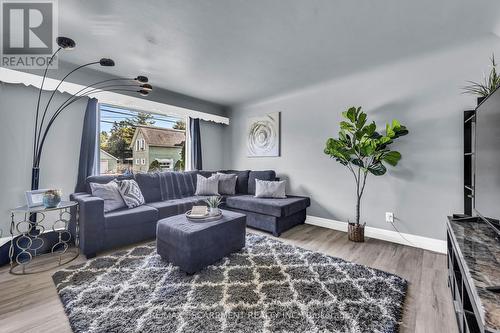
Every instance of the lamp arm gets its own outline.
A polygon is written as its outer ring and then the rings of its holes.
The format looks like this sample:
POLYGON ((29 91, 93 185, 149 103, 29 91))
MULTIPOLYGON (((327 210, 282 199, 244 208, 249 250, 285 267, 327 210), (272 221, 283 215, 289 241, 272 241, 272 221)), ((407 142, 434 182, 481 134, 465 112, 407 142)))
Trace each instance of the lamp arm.
MULTIPOLYGON (((100 63, 98 60, 97 62, 93 62, 78 66, 63 77, 63 78, 52 92, 52 93, 47 103, 43 113, 38 132, 38 140, 39 140, 42 130, 44 120, 49 106, 55 94, 55 93, 60 86, 65 80, 68 77, 73 73, 78 70, 84 67, 90 66, 91 65, 100 63)), ((35 156, 36 159, 39 160, 38 156, 35 156)))
MULTIPOLYGON (((134 84, 124 85, 109 85, 96 88, 90 90, 80 95, 76 95, 80 92, 92 86, 103 82, 98 82, 96 83, 88 86, 82 89, 81 90, 64 101, 54 113, 54 114, 48 122, 52 122, 64 108, 80 98, 81 97, 88 96, 89 94, 96 93, 100 91, 110 91, 109 89, 105 90, 103 90, 104 88, 125 87, 136 87, 140 88, 140 86, 132 85, 134 84)), ((119 80, 117 79, 112 79, 115 80, 119 80)), ((109 81, 111 80, 107 80, 105 81, 109 81)), ((129 91, 133 91, 135 90, 131 90, 129 91)), ((122 79, 125 80, 127 79, 122 79)))
MULTIPOLYGON (((61 106, 48 123, 46 128, 44 132, 37 151, 37 157, 35 167, 38 167, 40 162, 42 150, 44 145, 45 140, 50 129, 52 125, 57 118, 62 112, 64 110, 70 105, 79 100, 80 98, 89 96, 87 95, 89 94, 82 94, 84 95, 80 95, 75 99, 71 101, 65 105, 61 106)), ((117 91, 136 92, 136 90, 124 89, 108 89, 106 90, 96 89, 95 93, 105 92, 110 91, 117 91)), ((92 93, 94 92, 90 92, 88 93, 92 93)))
POLYGON ((137 86, 138 88, 141 86, 137 85, 130 84, 124 85, 114 85, 116 84, 98 87, 95 87, 96 85, 112 81, 124 80, 122 81, 128 80, 132 80, 130 79, 110 79, 108 80, 100 81, 87 86, 81 89, 72 96, 70 96, 67 100, 67 101, 76 96, 82 96, 85 94, 91 93, 94 91, 100 90, 103 88, 113 87, 124 86, 137 86), (78 95, 78 94, 86 89, 90 88, 94 88, 92 90, 84 92, 82 95, 78 95))
MULTIPOLYGON (((66 103, 72 99, 79 96, 82 96, 87 93, 90 93, 96 90, 92 90, 81 95, 77 95, 86 89, 96 86, 96 85, 111 81, 126 80, 134 80, 132 79, 122 78, 124 79, 110 79, 97 82, 96 82, 81 89, 77 92, 64 101, 61 105, 56 111, 55 113, 57 113, 64 105, 66 103)), ((104 87, 100 87, 99 89, 102 88, 104 87)), ((106 87, 108 86, 103 86, 106 87)))
POLYGON ((129 78, 118 78, 116 79, 109 79, 101 81, 96 82, 85 87, 81 89, 68 99, 68 100, 76 96, 81 92, 91 87, 95 87, 96 85, 112 81, 132 81, 135 79, 129 78))
POLYGON ((35 122, 34 135, 33 156, 33 163, 35 162, 36 152, 37 142, 38 138, 36 134, 38 127, 39 110, 40 106, 41 95, 48 68, 52 62, 52 61, 56 55, 62 48, 60 46, 53 54, 49 60, 46 67, 44 71, 42 82, 40 87, 39 90, 37 101, 36 115, 35 122))

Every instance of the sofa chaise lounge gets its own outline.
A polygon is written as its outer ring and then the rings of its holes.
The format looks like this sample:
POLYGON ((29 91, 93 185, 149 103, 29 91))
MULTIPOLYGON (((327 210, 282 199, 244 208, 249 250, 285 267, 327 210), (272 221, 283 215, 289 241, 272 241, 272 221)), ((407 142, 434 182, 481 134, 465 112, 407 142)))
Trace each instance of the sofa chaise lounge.
MULTIPOLYGON (((202 204, 207 196, 195 196, 197 175, 210 176, 215 171, 190 171, 184 172, 142 173, 129 176, 92 176, 87 178, 87 191, 71 194, 70 199, 79 202, 80 249, 89 258, 94 257, 98 252, 155 238, 157 221, 164 218, 184 213, 194 205, 202 204), (140 188, 145 200, 145 204, 134 208, 126 208, 104 213, 104 202, 101 198, 92 196, 89 183, 108 183, 114 179, 135 179, 140 188)), ((285 199, 255 198, 255 180, 276 180, 276 174, 273 170, 261 171, 252 171, 220 170, 221 173, 237 174, 236 195, 224 197, 223 208, 243 213, 247 216, 247 226, 270 232, 276 236, 298 224, 304 223, 306 216, 306 209, 310 204, 310 199, 306 197, 289 196, 285 199)), ((76 224, 73 219, 72 225, 76 224)))

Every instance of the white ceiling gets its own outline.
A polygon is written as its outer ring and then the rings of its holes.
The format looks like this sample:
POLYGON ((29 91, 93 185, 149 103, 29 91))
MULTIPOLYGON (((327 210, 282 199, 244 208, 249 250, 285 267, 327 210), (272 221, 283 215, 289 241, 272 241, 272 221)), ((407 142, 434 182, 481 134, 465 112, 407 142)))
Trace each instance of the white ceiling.
POLYGON ((60 0, 59 5, 59 34, 74 38, 77 43, 77 49, 61 54, 61 60, 76 64, 103 57, 114 58, 117 67, 103 69, 111 73, 127 77, 141 73, 148 75, 155 86, 218 103, 228 105, 244 103, 331 79, 337 76, 468 41, 496 32, 500 21, 500 1, 496 0, 349 0, 142 0, 60 0))

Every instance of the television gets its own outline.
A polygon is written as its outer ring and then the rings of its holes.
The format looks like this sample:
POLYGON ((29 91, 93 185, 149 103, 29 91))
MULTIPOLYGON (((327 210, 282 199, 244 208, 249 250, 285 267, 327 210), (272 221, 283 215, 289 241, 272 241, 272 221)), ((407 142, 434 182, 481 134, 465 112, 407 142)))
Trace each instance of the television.
POLYGON ((500 238, 500 134, 500 91, 499 89, 480 104, 476 111, 476 119, 474 141, 475 148, 474 153, 474 211, 476 216, 492 227, 500 238))

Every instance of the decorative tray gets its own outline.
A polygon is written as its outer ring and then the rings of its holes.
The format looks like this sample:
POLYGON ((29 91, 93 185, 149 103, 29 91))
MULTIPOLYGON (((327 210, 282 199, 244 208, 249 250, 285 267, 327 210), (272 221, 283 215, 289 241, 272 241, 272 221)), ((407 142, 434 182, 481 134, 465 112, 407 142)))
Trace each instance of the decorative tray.
POLYGON ((190 216, 191 212, 191 210, 188 210, 185 214, 186 218, 190 221, 197 222, 202 222, 215 221, 221 219, 223 215, 221 210, 219 210, 219 214, 215 215, 208 215, 201 217, 192 217, 190 216))

